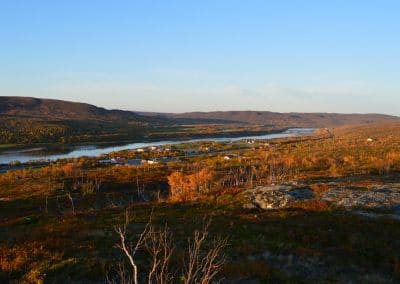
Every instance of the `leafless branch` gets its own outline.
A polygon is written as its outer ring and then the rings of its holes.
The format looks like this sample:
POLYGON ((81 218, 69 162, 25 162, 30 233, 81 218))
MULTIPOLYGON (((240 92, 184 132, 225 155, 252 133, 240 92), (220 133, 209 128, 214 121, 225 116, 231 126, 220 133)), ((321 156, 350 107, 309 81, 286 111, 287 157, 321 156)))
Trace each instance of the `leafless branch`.
POLYGON ((195 231, 193 239, 189 239, 188 243, 187 260, 185 260, 185 264, 183 280, 185 284, 198 284, 196 283, 206 284, 210 283, 217 275, 225 261, 225 258, 222 254, 223 249, 227 246, 227 240, 220 238, 214 239, 211 247, 206 251, 203 250, 209 233, 209 227, 211 223, 211 219, 205 219, 203 227, 201 231, 195 231))
POLYGON ((169 271, 169 265, 172 254, 174 250, 174 247, 172 243, 172 234, 166 225, 162 230, 156 230, 152 226, 145 244, 148 251, 151 257, 151 267, 148 276, 148 283, 166 284, 171 283, 173 279, 173 275, 169 271))
POLYGON ((116 246, 122 250, 128 259, 130 264, 132 268, 133 276, 133 283, 136 284, 138 283, 138 269, 137 265, 135 261, 135 256, 138 250, 142 247, 145 242, 146 237, 150 229, 151 225, 151 216, 144 229, 139 236, 139 237, 134 245, 132 243, 128 243, 126 239, 127 233, 127 227, 129 224, 129 215, 128 211, 125 211, 125 222, 123 226, 114 228, 115 232, 119 235, 120 239, 120 243, 116 246))
POLYGON ((67 196, 71 203, 71 207, 73 212, 73 214, 75 214, 75 210, 74 201, 72 196, 71 193, 67 193, 67 196))

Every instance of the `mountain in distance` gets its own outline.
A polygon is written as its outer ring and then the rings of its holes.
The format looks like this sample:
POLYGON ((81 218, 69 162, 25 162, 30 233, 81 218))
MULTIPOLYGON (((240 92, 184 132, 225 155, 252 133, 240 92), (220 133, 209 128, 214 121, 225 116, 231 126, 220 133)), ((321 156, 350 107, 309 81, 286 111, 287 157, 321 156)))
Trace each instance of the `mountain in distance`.
POLYGON ((353 124, 364 124, 400 121, 399 117, 381 114, 351 114, 329 113, 284 113, 265 111, 225 111, 203 112, 173 113, 161 113, 139 112, 119 110, 110 110, 85 103, 73 102, 51 99, 43 99, 28 97, 0 97, 0 116, 3 117, 44 119, 50 121, 56 120, 77 121, 118 122, 128 122, 133 121, 147 123, 211 123, 248 124, 268 126, 276 128, 295 127, 330 127, 353 124))
POLYGON ((178 114, 170 113, 138 113, 142 115, 161 117, 183 121, 208 121, 230 123, 235 123, 255 125, 259 125, 277 128, 298 127, 334 127, 346 125, 366 124, 377 123, 398 122, 400 121, 400 117, 381 114, 351 114, 329 113, 284 113, 265 111, 217 111, 213 112, 191 112, 178 114))
POLYGON ((321 113, 281 113, 261 111, 196 112, 179 114, 165 113, 151 113, 117 110, 111 110, 84 103, 72 102, 50 99, 43 99, 27 97, 0 97, 0 144, 10 144, 29 145, 37 143, 94 143, 130 141, 141 141, 145 139, 154 139, 159 140, 177 138, 209 137, 217 135, 239 135, 262 133, 294 127, 334 127, 346 125, 378 123, 399 122, 399 117, 377 114, 343 114, 321 113))
POLYGON ((28 97, 0 97, 0 116, 13 117, 42 119, 53 120, 87 121, 109 122, 124 121, 155 122, 154 118, 145 117, 131 111, 115 110, 110 110, 85 103, 73 102, 51 99, 43 99, 28 97))
POLYGON ((89 104, 50 99, 43 99, 28 97, 0 97, 0 144, 11 145, 31 145, 37 143, 60 143, 64 144, 71 143, 75 144, 84 143, 97 143, 139 140, 148 135, 148 131, 153 128, 171 123, 169 119, 163 118, 141 116, 135 112, 118 110, 108 110, 104 108, 94 106, 89 104))

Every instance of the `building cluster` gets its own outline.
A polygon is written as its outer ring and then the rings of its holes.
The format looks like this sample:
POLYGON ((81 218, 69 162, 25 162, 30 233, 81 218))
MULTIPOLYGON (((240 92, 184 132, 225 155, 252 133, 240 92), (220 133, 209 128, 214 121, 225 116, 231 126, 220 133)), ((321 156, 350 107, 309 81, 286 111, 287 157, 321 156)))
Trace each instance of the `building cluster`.
POLYGON ((152 159, 127 159, 119 157, 116 158, 106 159, 99 160, 100 163, 106 164, 121 165, 125 165, 138 166, 146 164, 150 165, 154 164, 167 163, 175 161, 179 161, 179 158, 175 157, 163 157, 152 159))

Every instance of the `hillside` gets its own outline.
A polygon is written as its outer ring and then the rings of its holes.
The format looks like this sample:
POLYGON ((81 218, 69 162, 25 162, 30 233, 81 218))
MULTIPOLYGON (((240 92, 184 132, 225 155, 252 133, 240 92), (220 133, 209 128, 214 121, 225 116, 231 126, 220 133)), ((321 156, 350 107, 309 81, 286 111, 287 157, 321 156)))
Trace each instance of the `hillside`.
POLYGON ((22 117, 41 118, 51 120, 105 121, 136 121, 147 122, 156 120, 141 116, 133 112, 118 110, 109 110, 89 104, 49 99, 43 99, 27 97, 0 97, 0 116, 22 117))
POLYGON ((88 104, 48 99, 42 99, 26 97, 0 97, 0 144, 21 144, 46 143, 60 143, 115 142, 127 140, 143 139, 149 129, 168 123, 168 119, 160 119, 156 117, 147 117, 141 116, 133 112, 118 110, 109 110, 88 104))
POLYGON ((157 114, 160 116, 164 115, 166 117, 175 119, 206 120, 217 120, 227 122, 241 123, 262 125, 276 127, 274 128, 297 127, 333 127, 346 125, 365 124, 400 121, 400 117, 378 114, 350 114, 328 113, 283 113, 264 111, 220 111, 216 112, 194 112, 179 114, 157 114))
POLYGON ((84 103, 71 102, 58 100, 23 97, 0 97, 0 144, 64 143, 92 143, 109 142, 118 143, 124 141, 150 139, 159 140, 168 139, 218 136, 222 134, 226 136, 256 135, 292 127, 334 127, 346 125, 379 123, 399 121, 400 118, 386 115, 374 114, 342 114, 320 113, 283 113, 252 111, 200 112, 178 114, 164 113, 138 113, 131 111, 111 110, 84 103))

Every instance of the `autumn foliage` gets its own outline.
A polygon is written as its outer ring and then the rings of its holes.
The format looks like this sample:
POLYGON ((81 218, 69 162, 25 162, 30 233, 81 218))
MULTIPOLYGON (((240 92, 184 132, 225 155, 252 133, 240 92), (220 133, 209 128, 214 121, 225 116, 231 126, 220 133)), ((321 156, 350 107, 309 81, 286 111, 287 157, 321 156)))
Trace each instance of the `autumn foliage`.
POLYGON ((215 176, 215 173, 207 168, 203 168, 203 169, 195 173, 186 175, 181 172, 174 172, 168 177, 168 181, 170 186, 170 197, 171 201, 179 202, 182 201, 190 201, 198 199, 202 195, 210 190, 215 176))

